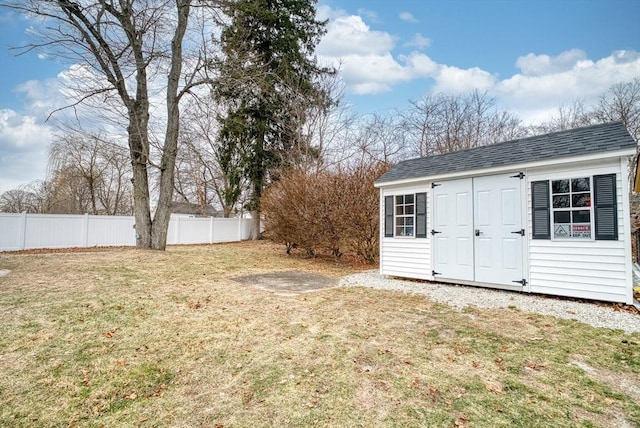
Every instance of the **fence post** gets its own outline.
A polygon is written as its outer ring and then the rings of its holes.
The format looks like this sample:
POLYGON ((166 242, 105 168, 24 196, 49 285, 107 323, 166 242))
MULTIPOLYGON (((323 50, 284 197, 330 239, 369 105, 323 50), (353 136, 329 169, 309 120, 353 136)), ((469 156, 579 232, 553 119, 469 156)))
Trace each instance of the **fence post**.
POLYGON ((180 221, 180 216, 175 216, 175 222, 176 226, 175 229, 175 245, 180 244, 180 226, 181 228, 180 221))
POLYGON ((27 221, 27 213, 28 212, 24 211, 21 213, 20 232, 19 230, 20 236, 20 241, 19 246, 21 250, 27 249, 26 248, 26 243, 27 221))
POLYGON ((83 219, 82 231, 83 237, 83 245, 84 247, 88 247, 89 226, 89 214, 85 212, 83 219))
POLYGON ((243 229, 243 220, 242 216, 239 216, 238 219, 238 241, 242 241, 243 233, 242 235, 243 229))
POLYGON ((209 218, 209 242, 211 245, 214 241, 214 218, 215 217, 211 216, 209 218))

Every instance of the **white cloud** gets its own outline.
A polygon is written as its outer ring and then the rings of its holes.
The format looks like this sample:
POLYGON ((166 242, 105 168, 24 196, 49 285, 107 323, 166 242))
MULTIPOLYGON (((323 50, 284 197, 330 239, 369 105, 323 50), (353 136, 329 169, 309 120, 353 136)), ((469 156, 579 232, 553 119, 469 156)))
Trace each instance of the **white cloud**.
POLYGON ((375 11, 368 10, 368 9, 367 9, 362 8, 358 9, 358 14, 366 18, 371 22, 375 23, 379 23, 380 19, 378 15, 375 11))
POLYGON ((518 113, 525 121, 542 121, 557 110, 558 106, 580 99, 587 105, 592 104, 615 83, 630 81, 640 75, 640 53, 633 51, 616 51, 609 56, 595 61, 589 59, 578 51, 572 49, 546 61, 545 55, 529 55, 519 58, 518 62, 522 64, 522 58, 526 58, 523 72, 496 83, 493 91, 502 103, 518 113))
POLYGON ((371 30, 369 26, 364 22, 360 16, 351 15, 349 16, 339 16, 332 19, 328 25, 326 34, 323 38, 317 49, 317 53, 322 56, 339 57, 348 55, 377 54, 383 54, 390 51, 395 46, 395 41, 394 37, 385 32, 371 30))
POLYGON ((49 126, 40 124, 35 117, 21 115, 12 110, 4 109, 0 111, 0 193, 30 182, 36 179, 45 179, 47 151, 53 137, 53 130, 49 126))
POLYGON ((573 69, 578 64, 587 60, 585 52, 578 49, 573 49, 564 52, 554 57, 545 54, 537 55, 530 53, 525 56, 519 57, 516 62, 516 66, 520 69, 523 75, 530 76, 537 76, 561 72, 573 69))
POLYGON ((62 105, 63 100, 63 96, 60 91, 59 78, 50 78, 41 81, 35 80, 29 80, 17 86, 13 91, 23 94, 25 101, 25 113, 44 121, 51 112, 62 105))
POLYGON ((427 55, 415 52, 407 56, 401 56, 400 59, 404 61, 405 66, 411 78, 416 78, 433 77, 437 76, 440 71, 441 66, 434 61, 427 55))
POLYGON ((419 21, 409 12, 402 12, 399 14, 399 18, 404 21, 412 23, 416 23, 419 21))
POLYGON ((428 38, 419 33, 416 33, 411 40, 405 43, 405 46, 410 47, 414 47, 418 49, 424 49, 430 47, 432 42, 431 39, 428 38))
MULTIPOLYGON (((388 33, 371 29, 360 16, 347 14, 343 11, 332 10, 326 7, 321 10, 322 17, 330 17, 327 32, 318 48, 319 59, 323 62, 340 68, 342 76, 349 92, 357 94, 376 94, 391 91, 394 85, 401 82, 407 82, 417 78, 432 78, 435 82, 435 90, 452 93, 463 93, 473 89, 488 89, 495 85, 495 76, 478 68, 465 69, 436 63, 431 57, 419 52, 394 56, 393 52, 396 47, 396 39, 388 33)), ((404 45, 419 48, 428 47, 432 41, 418 33, 404 45)), ((409 13, 405 18, 410 18, 409 13)))
POLYGON ((463 69, 452 66, 439 66, 439 73, 435 77, 436 83, 432 89, 432 92, 440 92, 450 94, 465 94, 476 89, 481 91, 493 89, 496 81, 495 76, 479 68, 475 67, 468 69, 463 69))
POLYGON ((376 94, 392 91, 395 84, 410 82, 416 79, 430 79, 432 84, 426 81, 425 91, 433 93, 463 94, 475 89, 486 91, 497 100, 500 107, 516 114, 527 122, 546 120, 559 106, 580 99, 587 105, 592 104, 615 83, 630 81, 640 75, 640 53, 633 51, 616 51, 604 58, 591 60, 583 50, 573 49, 554 55, 530 53, 513 60, 520 72, 500 80, 495 72, 477 67, 461 68, 453 64, 441 63, 418 50, 428 47, 431 41, 420 33, 416 34, 402 45, 416 48, 416 52, 405 55, 396 54, 397 38, 386 32, 373 30, 358 15, 349 15, 343 11, 324 8, 324 16, 331 16, 327 32, 318 49, 319 57, 324 63, 339 66, 348 92, 355 94, 376 94))
MULTIPOLYGON (((422 54, 416 54, 395 58, 392 53, 396 45, 396 38, 387 32, 372 30, 363 20, 361 16, 353 15, 347 15, 344 11, 334 10, 324 7, 319 10, 319 16, 330 18, 326 33, 318 47, 317 52, 321 61, 340 68, 342 76, 350 92, 358 94, 375 94, 389 91, 395 83, 408 81, 418 76, 425 76, 434 72, 434 62, 422 54)), ((428 40, 420 35, 415 35, 420 37, 414 37, 415 42, 424 46, 428 40)))

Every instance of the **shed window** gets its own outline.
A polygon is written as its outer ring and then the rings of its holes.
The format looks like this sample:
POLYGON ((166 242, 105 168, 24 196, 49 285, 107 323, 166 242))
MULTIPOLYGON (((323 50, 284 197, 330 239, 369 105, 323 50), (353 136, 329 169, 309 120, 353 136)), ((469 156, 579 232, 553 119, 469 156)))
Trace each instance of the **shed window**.
POLYGON ((532 182, 532 211, 533 239, 576 239, 617 240, 617 220, 616 177, 615 173, 590 177, 582 177, 532 182))
POLYGON ((576 178, 556 180, 552 180, 551 184, 552 200, 552 209, 553 235, 554 239, 592 239, 592 194, 591 177, 576 178))
POLYGON ((406 237, 427 238, 427 233, 426 220, 427 216, 426 197, 426 193, 418 193, 416 194, 411 194, 391 196, 386 196, 385 201, 384 218, 385 222, 384 229, 384 237, 406 237))
POLYGON ((395 236, 414 236, 415 204, 413 193, 408 195, 399 195, 395 197, 395 236))

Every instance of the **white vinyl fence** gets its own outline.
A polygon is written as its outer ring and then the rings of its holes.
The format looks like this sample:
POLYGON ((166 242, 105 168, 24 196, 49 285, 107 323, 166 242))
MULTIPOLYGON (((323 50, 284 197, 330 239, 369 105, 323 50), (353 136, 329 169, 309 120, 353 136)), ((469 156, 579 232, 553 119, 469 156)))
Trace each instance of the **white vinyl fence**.
MULTIPOLYGON (((136 237, 133 216, 57 215, 52 214, 0 213, 0 251, 9 251, 42 248, 59 248, 105 246, 136 246, 136 237)), ((202 218, 172 215, 168 231, 167 244, 192 244, 234 242, 248 239, 251 231, 251 220, 244 218, 202 218)))

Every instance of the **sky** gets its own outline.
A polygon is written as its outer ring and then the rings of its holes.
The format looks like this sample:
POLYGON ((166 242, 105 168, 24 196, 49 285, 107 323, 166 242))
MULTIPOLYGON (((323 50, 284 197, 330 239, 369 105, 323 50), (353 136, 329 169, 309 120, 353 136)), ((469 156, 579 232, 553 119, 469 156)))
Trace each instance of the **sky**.
MULTIPOLYGON (((346 86, 345 100, 359 114, 390 113, 409 107, 409 102, 434 93, 460 95, 478 89, 495 98, 498 107, 516 114, 526 123, 539 123, 550 117, 561 106, 580 99, 589 106, 614 83, 626 82, 640 76, 640 0, 319 0, 317 6, 318 18, 329 20, 326 33, 316 51, 319 60, 326 64, 340 65, 340 75, 346 86)), ((37 23, 0 8, 0 193, 45 177, 47 152, 56 131, 55 120, 46 120, 50 113, 65 102, 59 85, 72 74, 73 65, 37 52, 29 52, 19 56, 9 48, 29 43, 31 30, 37 23)))

